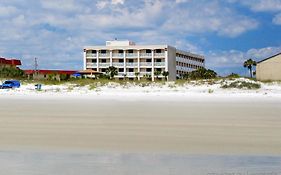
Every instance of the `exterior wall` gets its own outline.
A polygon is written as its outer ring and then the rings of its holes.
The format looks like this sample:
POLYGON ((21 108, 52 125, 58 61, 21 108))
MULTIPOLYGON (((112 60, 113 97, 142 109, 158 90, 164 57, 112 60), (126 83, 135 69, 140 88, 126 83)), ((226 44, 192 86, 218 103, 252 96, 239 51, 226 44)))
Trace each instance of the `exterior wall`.
POLYGON ((264 81, 270 80, 277 81, 281 81, 281 54, 279 55, 277 55, 277 56, 264 61, 257 64, 256 71, 256 76, 257 80, 264 81))
MULTIPOLYGON (((118 74, 115 78, 125 78, 123 77, 139 79, 146 77, 151 77, 152 81, 154 81, 156 77, 155 72, 161 72, 168 71, 169 73, 168 80, 175 81, 177 76, 176 55, 179 54, 187 56, 185 57, 191 56, 199 59, 204 61, 204 58, 201 56, 192 54, 188 52, 180 51, 173 47, 166 45, 136 45, 133 43, 127 42, 127 46, 125 43, 121 43, 118 47, 118 43, 112 43, 105 46, 93 46, 85 47, 84 52, 84 70, 90 69, 104 73, 106 69, 110 66, 115 66, 118 70, 118 74), (139 76, 137 78, 135 72, 139 72, 139 76)), ((163 74, 158 76, 158 78, 164 78, 163 74)), ((202 63, 198 63, 198 65, 202 63)))

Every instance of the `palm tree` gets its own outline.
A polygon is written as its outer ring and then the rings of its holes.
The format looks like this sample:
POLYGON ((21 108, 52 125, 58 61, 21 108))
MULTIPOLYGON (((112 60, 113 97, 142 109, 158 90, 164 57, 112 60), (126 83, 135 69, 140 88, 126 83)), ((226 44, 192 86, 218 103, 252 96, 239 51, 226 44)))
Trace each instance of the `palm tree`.
POLYGON ((140 74, 139 72, 135 72, 135 76, 137 80, 140 74))
POLYGON ((169 72, 167 71, 163 71, 162 75, 164 76, 166 80, 168 80, 167 77, 169 76, 169 72))
POLYGON ((244 62, 244 67, 249 69, 251 79, 253 76, 253 71, 252 73, 253 66, 256 66, 256 61, 252 60, 253 59, 249 59, 244 62))
POLYGON ((118 75, 118 72, 116 67, 112 66, 111 66, 106 69, 106 73, 109 77, 110 79, 114 78, 115 75, 118 75))
POLYGON ((161 72, 159 71, 155 71, 154 74, 158 80, 159 75, 161 75, 161 72))

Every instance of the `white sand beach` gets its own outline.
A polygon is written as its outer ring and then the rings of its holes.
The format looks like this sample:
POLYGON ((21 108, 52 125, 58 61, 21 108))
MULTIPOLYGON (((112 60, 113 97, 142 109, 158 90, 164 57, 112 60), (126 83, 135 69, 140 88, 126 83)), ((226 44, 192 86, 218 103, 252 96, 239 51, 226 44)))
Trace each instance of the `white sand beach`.
POLYGON ((107 94, 101 95, 51 95, 47 93, 42 95, 3 95, 0 99, 0 150, 20 150, 24 149, 39 150, 63 150, 96 151, 137 152, 207 154, 228 154, 281 155, 281 98, 263 95, 258 96, 206 94, 194 94, 186 95, 164 93, 160 96, 152 93, 130 93, 118 95, 107 94))

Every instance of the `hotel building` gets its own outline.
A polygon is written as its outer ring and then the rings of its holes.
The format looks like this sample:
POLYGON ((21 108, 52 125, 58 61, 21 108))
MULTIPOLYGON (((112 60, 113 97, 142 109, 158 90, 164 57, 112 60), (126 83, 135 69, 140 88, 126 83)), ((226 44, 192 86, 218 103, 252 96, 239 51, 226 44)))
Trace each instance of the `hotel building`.
POLYGON ((84 48, 84 70, 93 70, 104 73, 109 66, 113 66, 117 68, 119 74, 114 77, 117 78, 122 79, 126 77, 130 79, 140 79, 144 77, 151 77, 153 82, 156 78, 165 78, 162 74, 163 72, 169 72, 168 80, 176 80, 177 77, 180 77, 186 73, 197 69, 205 66, 205 61, 204 57, 199 55, 193 54, 189 52, 179 50, 174 47, 167 45, 137 45, 133 42, 129 41, 107 41, 105 46, 88 46, 84 48), (158 75, 160 71, 162 73, 158 75))

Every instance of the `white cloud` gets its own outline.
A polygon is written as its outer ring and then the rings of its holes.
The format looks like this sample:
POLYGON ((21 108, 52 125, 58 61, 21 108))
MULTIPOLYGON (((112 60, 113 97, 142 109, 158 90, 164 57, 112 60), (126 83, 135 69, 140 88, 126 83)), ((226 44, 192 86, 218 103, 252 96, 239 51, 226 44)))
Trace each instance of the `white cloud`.
POLYGON ((281 25, 281 13, 277 14, 273 19, 273 23, 277 25, 281 25))

